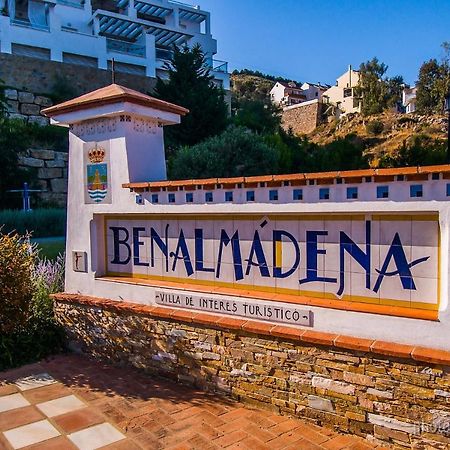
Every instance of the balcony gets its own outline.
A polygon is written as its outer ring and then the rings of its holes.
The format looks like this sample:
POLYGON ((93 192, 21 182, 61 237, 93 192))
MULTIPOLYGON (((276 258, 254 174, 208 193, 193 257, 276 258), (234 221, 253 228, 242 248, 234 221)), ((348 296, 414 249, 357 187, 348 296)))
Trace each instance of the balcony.
POLYGON ((133 56, 140 57, 146 57, 146 50, 145 46, 130 42, 109 38, 108 37, 106 41, 107 47, 107 51, 110 52, 121 53, 133 56))
POLYGON ((224 61, 218 60, 214 60, 213 58, 212 63, 212 70, 216 72, 227 73, 228 73, 228 63, 224 61))
POLYGON ((20 19, 11 19, 11 25, 29 28, 37 30, 45 31, 49 31, 49 26, 48 24, 38 23, 33 23, 28 20, 20 19))

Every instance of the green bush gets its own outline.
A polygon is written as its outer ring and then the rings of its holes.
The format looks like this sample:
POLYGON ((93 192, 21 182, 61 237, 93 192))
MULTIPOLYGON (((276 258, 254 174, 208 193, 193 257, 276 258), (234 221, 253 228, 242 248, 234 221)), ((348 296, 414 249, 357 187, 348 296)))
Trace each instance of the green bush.
POLYGON ((20 210, 6 210, 0 211, 0 226, 3 226, 3 232, 9 232, 16 231, 21 234, 29 233, 33 233, 33 238, 45 237, 64 236, 66 232, 66 209, 48 208, 50 209, 38 209, 27 212, 20 210))
POLYGON ((63 350, 64 332, 55 320, 53 312, 53 304, 49 294, 63 290, 64 268, 64 257, 60 256, 55 262, 39 259, 36 246, 31 245, 27 235, 11 234, 4 234, 0 233, 0 371, 13 367, 38 360, 49 355, 63 350))
POLYGON ((366 125, 366 129, 367 133, 374 135, 378 135, 382 133, 384 129, 384 125, 382 121, 376 120, 375 120, 368 122, 366 125))

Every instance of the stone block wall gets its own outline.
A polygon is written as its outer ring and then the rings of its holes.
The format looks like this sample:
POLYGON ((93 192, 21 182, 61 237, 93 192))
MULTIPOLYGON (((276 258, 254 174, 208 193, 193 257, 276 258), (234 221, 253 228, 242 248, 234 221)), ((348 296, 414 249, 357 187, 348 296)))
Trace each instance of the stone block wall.
POLYGON ((54 297, 57 320, 65 327, 74 348, 115 364, 131 365, 150 373, 164 376, 208 390, 225 393, 239 400, 283 414, 293 415, 345 432, 365 437, 374 443, 391 445, 396 448, 441 449, 450 447, 450 353, 391 343, 336 335, 241 319, 157 306, 147 306, 68 294, 59 294, 54 297))
POLYGON ((5 96, 7 101, 8 107, 9 118, 14 119, 21 119, 29 123, 33 123, 44 126, 49 124, 49 119, 41 114, 41 110, 54 104, 50 98, 42 95, 36 95, 30 92, 9 88, 5 90, 5 96))
POLYGON ((42 193, 37 194, 40 200, 53 205, 62 207, 66 207, 67 199, 68 171, 68 153, 51 150, 33 149, 29 149, 23 154, 19 155, 19 166, 25 169, 29 169, 35 172, 37 179, 35 188, 43 190, 42 193))
POLYGON ((284 109, 282 115, 282 126, 287 131, 291 128, 296 135, 307 134, 313 131, 322 121, 322 111, 323 107, 322 103, 315 101, 311 101, 302 103, 284 109))

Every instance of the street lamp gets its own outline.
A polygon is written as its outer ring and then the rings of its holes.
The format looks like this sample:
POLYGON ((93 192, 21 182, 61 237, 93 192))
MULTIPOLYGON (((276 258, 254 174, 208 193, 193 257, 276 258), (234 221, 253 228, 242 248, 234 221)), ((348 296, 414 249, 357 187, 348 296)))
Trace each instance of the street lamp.
POLYGON ((450 91, 446 94, 445 99, 444 111, 448 114, 448 122, 447 141, 447 163, 450 163, 450 91))

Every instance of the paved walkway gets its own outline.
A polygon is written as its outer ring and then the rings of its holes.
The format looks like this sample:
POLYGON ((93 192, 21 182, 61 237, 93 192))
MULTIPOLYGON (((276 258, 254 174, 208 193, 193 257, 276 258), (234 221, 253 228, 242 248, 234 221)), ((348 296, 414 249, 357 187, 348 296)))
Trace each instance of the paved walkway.
POLYGON ((337 434, 325 428, 321 428, 301 420, 273 414, 265 411, 252 409, 223 398, 146 376, 134 370, 111 367, 81 356, 65 355, 7 372, 0 373, 0 449, 8 450, 21 448, 46 450, 87 449, 103 448, 111 450, 160 449, 182 450, 193 449, 205 450, 225 448, 229 449, 270 450, 284 449, 299 450, 319 449, 338 450, 342 449, 361 450, 376 448, 371 444, 357 437, 337 434))

